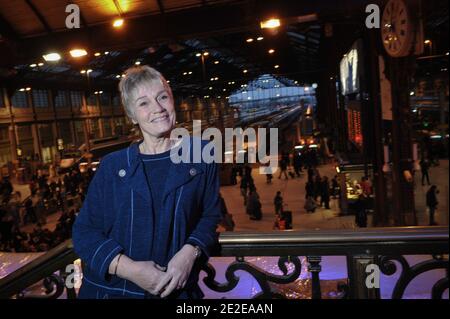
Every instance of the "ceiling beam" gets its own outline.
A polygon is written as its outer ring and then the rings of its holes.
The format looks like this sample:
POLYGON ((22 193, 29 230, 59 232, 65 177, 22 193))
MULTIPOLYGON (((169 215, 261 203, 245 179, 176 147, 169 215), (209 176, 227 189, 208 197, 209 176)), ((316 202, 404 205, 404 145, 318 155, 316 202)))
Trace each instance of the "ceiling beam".
POLYGON ((47 22, 42 14, 32 2, 31 0, 25 0, 26 3, 30 8, 36 16, 40 22, 43 26, 47 33, 52 33, 52 29, 51 28, 47 22))
MULTIPOLYGON (((32 59, 51 48, 66 50, 71 47, 71 43, 80 43, 93 50, 117 50, 135 48, 141 48, 149 45, 192 38, 203 38, 243 31, 245 32, 259 30, 259 18, 246 6, 244 1, 229 3, 225 5, 210 5, 162 14, 140 17, 128 20, 126 25, 121 30, 113 30, 108 23, 93 26, 86 28, 74 29, 62 32, 55 32, 51 34, 23 39, 17 53, 22 60, 32 59)), ((297 4, 292 7, 291 14, 298 15, 311 13, 314 7, 310 5, 301 6, 297 4)), ((31 4, 31 0, 27 0, 31 4)))
POLYGON ((20 37, 16 30, 12 27, 8 21, 1 15, 0 16, 0 43, 2 38, 6 38, 12 41, 18 41, 20 37))
POLYGON ((161 14, 164 14, 165 10, 164 9, 163 1, 161 0, 157 0, 157 3, 161 14))

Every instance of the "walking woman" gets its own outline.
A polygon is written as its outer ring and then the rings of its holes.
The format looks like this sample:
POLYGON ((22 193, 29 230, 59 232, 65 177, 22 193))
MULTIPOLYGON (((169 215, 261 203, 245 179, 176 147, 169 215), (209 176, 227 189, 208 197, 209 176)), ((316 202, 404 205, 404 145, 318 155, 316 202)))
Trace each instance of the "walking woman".
POLYGON ((216 228, 221 219, 221 212, 219 196, 219 180, 215 163, 174 163, 173 157, 187 138, 192 152, 192 139, 187 137, 181 141, 169 138, 176 122, 174 102, 171 90, 167 82, 159 72, 147 66, 137 66, 127 70, 119 85, 122 101, 128 116, 134 124, 139 126, 144 140, 105 156, 90 184, 85 201, 73 228, 74 249, 83 261, 83 281, 79 294, 80 298, 202 298, 203 294, 197 284, 201 263, 205 262, 217 240, 216 228))

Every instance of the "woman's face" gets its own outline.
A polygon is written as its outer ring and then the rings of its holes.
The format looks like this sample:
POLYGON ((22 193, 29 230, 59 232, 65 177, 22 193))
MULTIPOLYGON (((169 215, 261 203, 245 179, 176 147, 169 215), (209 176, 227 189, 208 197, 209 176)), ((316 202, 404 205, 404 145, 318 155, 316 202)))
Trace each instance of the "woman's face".
POLYGON ((155 137, 160 137, 165 135, 171 131, 175 125, 176 115, 173 99, 169 87, 161 82, 163 81, 154 81, 151 83, 139 86, 136 90, 134 96, 134 117, 133 122, 138 125, 143 132, 155 137))

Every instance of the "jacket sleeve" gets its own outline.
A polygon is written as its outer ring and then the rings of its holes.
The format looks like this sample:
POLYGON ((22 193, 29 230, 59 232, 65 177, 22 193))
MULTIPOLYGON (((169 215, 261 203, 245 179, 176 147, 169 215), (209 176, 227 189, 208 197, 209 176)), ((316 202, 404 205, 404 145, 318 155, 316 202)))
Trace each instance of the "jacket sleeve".
POLYGON ((72 239, 75 251, 83 261, 85 267, 87 267, 101 279, 108 281, 111 277, 108 273, 109 265, 116 255, 123 252, 123 248, 113 239, 108 237, 105 233, 104 221, 106 212, 105 209, 106 205, 103 190, 108 187, 104 179, 104 165, 100 165, 88 188, 88 192, 81 209, 74 223, 72 239))
POLYGON ((217 164, 215 163, 208 164, 206 169, 207 175, 207 181, 206 181, 203 199, 203 210, 200 218, 194 230, 188 238, 187 243, 201 248, 204 255, 205 255, 208 259, 214 246, 217 242, 218 235, 216 232, 217 225, 222 219, 221 213, 219 192, 220 184, 217 169, 217 164))

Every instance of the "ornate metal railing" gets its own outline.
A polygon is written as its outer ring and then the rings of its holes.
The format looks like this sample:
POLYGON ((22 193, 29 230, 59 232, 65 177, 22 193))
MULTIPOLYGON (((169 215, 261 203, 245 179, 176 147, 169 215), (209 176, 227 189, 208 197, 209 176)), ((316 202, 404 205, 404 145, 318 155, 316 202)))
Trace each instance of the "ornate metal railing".
MULTIPOLYGON (((206 277, 202 280, 208 289, 225 294, 231 291, 239 284, 240 278, 236 275, 236 271, 243 271, 254 277, 261 291, 252 297, 257 298, 286 298, 273 288, 274 284, 287 284, 295 282, 299 277, 302 271, 300 256, 306 256, 307 270, 311 275, 311 298, 318 299, 322 298, 320 278, 322 256, 346 256, 348 278, 336 286, 340 298, 380 298, 380 291, 379 287, 371 288, 366 284, 368 275, 367 270, 368 265, 376 265, 381 273, 388 276, 398 272, 396 261, 401 265, 400 275, 394 286, 392 299, 402 298, 410 282, 424 272, 442 268, 444 275, 433 286, 430 292, 430 298, 439 299, 448 287, 448 269, 449 231, 448 227, 404 227, 400 228, 373 228, 353 230, 325 230, 294 232, 294 231, 259 233, 230 232, 221 234, 218 247, 212 256, 221 257, 234 257, 235 261, 228 265, 225 274, 226 282, 221 283, 216 280, 216 271, 211 264, 205 266, 206 277), (246 260, 250 256, 279 256, 277 265, 282 275, 274 274, 246 260), (410 266, 405 255, 429 255, 429 259, 410 266)), ((48 298, 58 298, 67 289, 67 298, 75 298, 75 290, 65 287, 65 266, 72 263, 77 257, 73 251, 71 241, 67 241, 49 252, 0 280, 0 298, 25 297, 22 291, 42 279, 48 298), (59 269, 59 275, 55 274, 59 269)))

